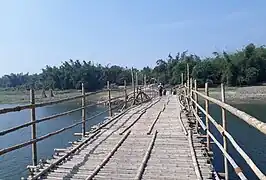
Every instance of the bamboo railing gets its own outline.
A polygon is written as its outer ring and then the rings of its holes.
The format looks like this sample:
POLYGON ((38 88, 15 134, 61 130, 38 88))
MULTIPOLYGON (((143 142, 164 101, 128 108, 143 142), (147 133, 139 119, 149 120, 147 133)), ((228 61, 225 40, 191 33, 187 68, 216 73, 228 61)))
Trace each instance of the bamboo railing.
MULTIPOLYGON (((180 101, 183 102, 184 109, 185 107, 195 116, 196 120, 195 126, 198 132, 198 125, 205 131, 206 135, 207 146, 207 150, 210 150, 210 139, 214 140, 213 141, 224 155, 224 159, 225 179, 227 180, 229 179, 228 170, 228 161, 232 166, 236 174, 238 175, 240 179, 247 179, 241 169, 234 160, 228 152, 227 147, 227 141, 230 142, 235 149, 242 157, 246 161, 247 165, 251 168, 254 173, 259 179, 266 180, 266 176, 256 165, 253 161, 238 144, 232 136, 227 130, 227 126, 225 112, 227 111, 239 118, 245 122, 249 125, 255 128, 263 134, 266 135, 266 123, 262 122, 248 114, 230 105, 225 103, 225 93, 224 86, 225 85, 221 84, 221 101, 216 99, 209 96, 209 92, 208 83, 205 83, 205 94, 198 91, 197 88, 197 83, 194 79, 194 88, 192 84, 192 79, 191 79, 186 83, 181 82, 180 90, 180 101), (221 108, 221 114, 222 124, 219 124, 209 113, 209 103, 211 102, 217 105, 221 108), (210 122, 216 128, 223 138, 223 144, 220 143, 210 130, 210 122), (205 107, 201 107, 198 101, 198 97, 202 97, 205 102, 205 107), (200 110, 205 116, 205 121, 202 120, 199 115, 200 110)), ((183 78, 183 74, 181 77, 183 78)))
MULTIPOLYGON (((82 83, 81 95, 76 96, 47 102, 37 103, 35 101, 35 93, 33 89, 30 90, 30 104, 8 108, 0 109, 0 115, 3 114, 21 111, 26 110, 30 110, 31 116, 31 121, 27 122, 23 124, 0 131, 0 137, 9 134, 26 127, 31 127, 31 139, 25 142, 1 149, 0 150, 0 156, 5 154, 30 145, 32 146, 32 166, 28 166, 31 168, 37 166, 38 159, 37 154, 37 143, 52 136, 59 134, 65 131, 73 128, 81 124, 81 133, 75 133, 76 135, 78 134, 85 138, 86 134, 86 122, 103 114, 108 113, 111 118, 114 114, 114 110, 118 110, 118 108, 125 109, 130 106, 129 104, 133 105, 139 103, 150 100, 155 94, 151 91, 150 95, 145 94, 145 87, 139 86, 138 94, 135 94, 136 90, 134 89, 130 90, 131 92, 127 93, 128 89, 124 81, 124 88, 116 90, 110 88, 109 82, 107 82, 107 89, 94 92, 85 93, 85 89, 82 83), (61 117, 71 114, 78 111, 81 111, 81 121, 79 121, 66 127, 62 127, 62 128, 39 137, 37 137, 37 129, 36 124, 52 120, 56 120, 56 118, 61 117), (81 100, 81 107, 60 113, 38 119, 36 117, 36 109, 42 107, 62 103, 75 100, 81 100), (106 100, 100 101, 96 103, 86 104, 86 97, 102 92, 107 92, 107 96, 106 100), (90 117, 86 117, 86 108, 91 107, 97 105, 107 105, 108 107, 106 110, 99 113, 90 117), (121 91, 121 96, 120 94, 112 98, 112 91, 121 91), (119 105, 113 105, 116 100, 119 105), (135 98, 140 98, 141 96, 141 101, 135 98)), ((133 88, 138 87, 134 85, 133 88)))

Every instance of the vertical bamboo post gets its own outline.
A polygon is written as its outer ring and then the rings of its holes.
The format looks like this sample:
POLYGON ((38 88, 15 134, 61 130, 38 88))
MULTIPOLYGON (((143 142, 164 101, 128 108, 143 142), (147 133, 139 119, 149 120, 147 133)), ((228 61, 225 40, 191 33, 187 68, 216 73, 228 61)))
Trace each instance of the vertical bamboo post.
MULTIPOLYGON (((209 100, 205 99, 205 104, 206 118, 205 116, 206 120, 206 124, 207 132, 208 132, 209 131, 210 131, 209 126, 209 121, 208 117, 209 111, 209 100)), ((208 133, 207 134, 207 149, 209 152, 210 148, 210 138, 208 134, 208 133)), ((208 83, 206 81, 205 86, 205 90, 206 96, 210 96, 209 95, 208 83)))
POLYGON ((143 96, 142 91, 143 93, 142 89, 144 88, 140 87, 139 91, 140 89, 139 93, 140 91, 141 103, 143 103, 143 96))
MULTIPOLYGON (((225 109, 221 107, 222 113, 222 124, 225 131, 227 128, 226 118, 225 109)), ((225 180, 228 180, 228 164, 227 159, 224 155, 224 164, 225 176, 225 180)), ((225 102, 225 92, 224 85, 222 82, 221 87, 221 98, 222 102, 225 102)), ((227 140, 225 135, 223 134, 222 133, 223 137, 223 145, 226 152, 227 152, 227 140)))
POLYGON ((108 80, 107 82, 108 96, 108 107, 109 117, 113 116, 112 115, 111 102, 111 93, 110 84, 108 80))
POLYGON ((135 87, 134 76, 133 67, 131 70, 132 83, 133 95, 133 101, 135 101, 135 87))
MULTIPOLYGON (((195 78, 194 83, 194 89, 196 92, 194 94, 194 98, 196 103, 198 103, 198 94, 196 93, 198 89, 197 88, 197 81, 195 78)), ((197 119, 196 121, 196 131, 198 134, 198 129, 199 125, 198 127, 199 123, 197 119)), ((198 108, 196 104, 195 105, 195 111, 197 115, 198 113, 198 108)))
POLYGON ((137 94, 138 92, 138 72, 135 73, 136 84, 137 94))
POLYGON ((190 92, 189 97, 190 95, 189 101, 190 99, 190 105, 192 109, 193 107, 193 101, 192 103, 193 97, 192 89, 193 87, 193 81, 191 77, 190 79, 190 92))
POLYGON ((146 75, 144 75, 144 87, 146 87, 146 75))
POLYGON ((126 80, 124 80, 124 97, 125 95, 124 99, 125 105, 125 109, 127 106, 127 93, 126 80))
POLYGON ((190 87, 189 82, 190 77, 189 79, 190 76, 189 69, 189 65, 187 63, 187 81, 186 79, 187 83, 187 87, 189 88, 190 87))
POLYGON ((184 75, 185 74, 181 73, 181 83, 182 87, 184 83, 184 75))
POLYGON ((185 87, 184 91, 185 95, 185 99, 186 98, 187 92, 187 86, 186 88, 187 84, 186 81, 184 85, 185 87))
POLYGON ((143 91, 146 92, 147 90, 147 80, 146 73, 143 78, 144 83, 143 81, 144 89, 143 91))
POLYGON ((144 82, 143 83, 144 87, 143 91, 146 92, 147 85, 146 84, 146 75, 144 75, 144 79, 143 80, 144 82))
MULTIPOLYGON (((31 121, 34 122, 36 121, 36 117, 35 104, 35 96, 34 89, 31 89, 30 92, 30 102, 32 106, 31 111, 31 121)), ((32 144, 32 162, 33 166, 36 166, 37 164, 37 146, 36 142, 32 144)), ((31 125, 32 133, 32 139, 36 139, 36 125, 35 123, 31 125)))
POLYGON ((82 110, 82 133, 83 137, 85 136, 86 128, 85 129, 86 123, 85 125, 86 116, 85 103, 86 99, 85 94, 84 84, 82 82, 82 100, 81 98, 82 102, 81 100, 82 110))

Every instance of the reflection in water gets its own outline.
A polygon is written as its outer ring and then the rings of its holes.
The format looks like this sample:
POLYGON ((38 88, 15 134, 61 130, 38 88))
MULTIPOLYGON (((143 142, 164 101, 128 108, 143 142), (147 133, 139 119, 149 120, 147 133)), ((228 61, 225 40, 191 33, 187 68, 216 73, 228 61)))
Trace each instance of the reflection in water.
MULTIPOLYGON (((31 157, 31 146, 28 146, 6 154, 0 157, 0 179, 19 179, 23 176, 26 177, 28 172, 26 166, 32 164, 31 157)), ((77 132, 81 132, 81 124, 71 129, 37 143, 38 159, 46 159, 52 156, 54 153, 53 148, 62 148, 70 146, 69 141, 74 141, 79 137, 74 137, 73 133, 77 132)), ((70 125, 76 122, 81 121, 81 111, 77 111, 77 112, 61 117, 47 121, 37 124, 37 135, 38 137, 57 130, 70 125)), ((30 111, 28 110, 19 112, 11 113, 0 115, 0 131, 12 127, 23 124, 24 123, 30 121, 30 111)), ((30 140, 31 136, 31 127, 27 127, 11 133, 4 136, 0 136, 0 149, 4 148, 20 143, 30 140)), ((65 103, 36 109, 36 113, 37 119, 70 110, 80 107, 76 104, 72 103, 65 103)), ((105 110, 105 107, 94 106, 86 109, 86 117, 92 116, 105 110)), ((86 122, 86 129, 88 130, 92 126, 102 121, 107 115, 107 113, 105 113, 93 119, 86 122)), ((12 107, 15 105, 1 105, 0 108, 7 107, 12 107)))

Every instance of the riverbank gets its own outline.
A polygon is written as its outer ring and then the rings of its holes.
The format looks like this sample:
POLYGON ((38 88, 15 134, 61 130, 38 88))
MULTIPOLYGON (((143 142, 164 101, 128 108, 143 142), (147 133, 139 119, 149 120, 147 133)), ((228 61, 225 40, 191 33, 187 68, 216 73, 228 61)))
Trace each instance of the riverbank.
MULTIPOLYGON (((257 103, 265 103, 266 99, 266 86, 250 86, 248 87, 225 87, 225 98, 227 102, 232 103, 243 104, 256 102, 257 103)), ((221 91, 220 87, 216 87, 218 88, 210 88, 209 91, 209 95, 217 99, 221 99, 221 91)), ((204 92, 204 88, 199 88, 199 91, 204 92)))
MULTIPOLYGON (((0 104, 25 104, 30 102, 30 92, 26 90, 7 90, 9 89, 1 90, 0 88, 0 104)), ((50 92, 48 91, 45 92, 47 97, 44 98, 42 95, 42 90, 36 90, 35 93, 35 99, 36 103, 52 101, 67 98, 81 95, 81 91, 79 90, 61 90, 53 91, 54 98, 50 96, 50 92)), ((91 95, 86 98, 87 101, 91 101, 94 102, 106 100, 108 98, 108 94, 107 91, 103 91, 105 92, 100 92, 96 94, 91 95)), ((121 90, 122 91, 112 91, 111 94, 112 97, 116 97, 124 94, 125 93, 121 90)), ((79 101, 78 99, 74 101, 79 101)))
MULTIPOLYGON (((235 103, 239 104, 256 102, 257 103, 266 103, 266 86, 250 86, 248 87, 225 87, 225 91, 226 101, 230 103, 235 103)), ((29 103, 29 99, 30 95, 29 91, 25 90, 0 90, 0 104, 22 104, 29 103)), ((49 91, 46 91, 47 98, 42 98, 42 91, 40 90, 35 91, 36 102, 45 102, 81 95, 81 90, 73 90, 53 91, 54 97, 49 97, 49 91)), ((102 92, 88 96, 86 101, 90 101, 94 102, 106 100, 108 97, 108 93, 106 92, 102 92)), ((209 95, 217 99, 221 99, 221 91, 220 87, 215 88, 209 88, 209 95)), ((124 94, 123 90, 119 91, 112 91, 110 96, 115 97, 120 96, 124 94)), ((204 92, 204 88, 197 89, 201 92, 204 92)), ((80 100, 75 100, 78 101, 80 100)))

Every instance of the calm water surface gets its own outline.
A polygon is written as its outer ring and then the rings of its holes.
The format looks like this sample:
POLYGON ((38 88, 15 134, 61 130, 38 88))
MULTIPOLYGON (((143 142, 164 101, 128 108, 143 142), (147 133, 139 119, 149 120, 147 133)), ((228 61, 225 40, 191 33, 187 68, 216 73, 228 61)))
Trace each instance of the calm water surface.
MULTIPOLYGON (((6 154, 0 157, 0 179, 7 180, 14 180, 19 179, 22 177, 26 177, 28 172, 25 166, 32 164, 31 155, 31 145, 23 148, 6 154)), ((79 138, 73 136, 73 132, 81 132, 81 125, 80 125, 44 140, 37 143, 38 160, 50 158, 54 153, 54 148, 62 148, 70 146, 69 141, 73 141, 79 138)), ((37 135, 41 136, 46 134, 60 129, 66 126, 68 126, 76 122, 81 121, 81 112, 75 112, 75 113, 48 121, 37 124, 37 135)), ((20 125, 30 120, 30 110, 5 114, 0 116, 0 131, 15 126, 20 125)), ((6 135, 4 136, 0 136, 0 149, 4 148, 20 143, 24 142, 29 140, 31 136, 31 128, 27 127, 6 135)), ((62 104, 44 107, 36 109, 36 113, 37 119, 43 117, 48 116, 59 113, 76 108, 80 106, 74 103, 70 103, 66 104, 62 104)), ((97 106, 88 108, 86 112, 88 117, 96 114, 105 110, 105 107, 95 107, 97 106)), ((107 115, 107 113, 88 121, 86 125, 88 129, 93 125, 98 123, 102 121, 107 115)), ((12 107, 15 105, 0 105, 0 108, 8 107, 12 107)))

